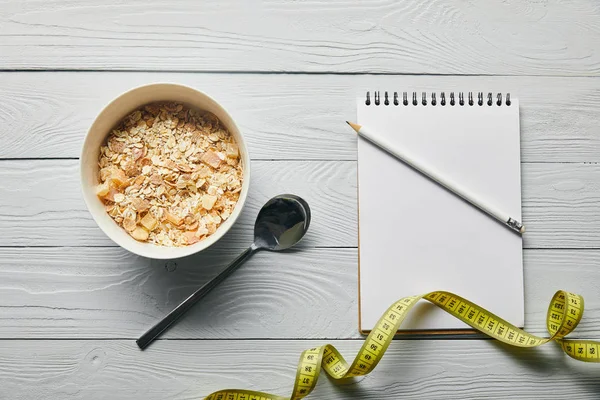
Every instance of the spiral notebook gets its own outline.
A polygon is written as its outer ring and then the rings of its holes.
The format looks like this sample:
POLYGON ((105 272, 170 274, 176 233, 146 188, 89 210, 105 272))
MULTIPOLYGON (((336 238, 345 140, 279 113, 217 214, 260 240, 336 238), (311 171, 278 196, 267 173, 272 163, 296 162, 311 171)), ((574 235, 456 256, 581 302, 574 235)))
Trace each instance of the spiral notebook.
MULTIPOLYGON (((359 285, 360 295, 359 330, 364 333, 370 331, 387 307, 399 298, 440 289, 453 292, 474 302, 521 328, 524 324, 524 306, 522 244, 521 236, 365 139, 358 137, 359 241, 359 285)), ((494 205, 521 219, 519 101, 507 95, 448 93, 377 93, 358 98, 358 124, 366 126, 407 150, 413 156, 437 169, 494 205)), ((465 332, 469 326, 427 302, 423 301, 416 305, 401 327, 401 331, 429 333, 465 332)))

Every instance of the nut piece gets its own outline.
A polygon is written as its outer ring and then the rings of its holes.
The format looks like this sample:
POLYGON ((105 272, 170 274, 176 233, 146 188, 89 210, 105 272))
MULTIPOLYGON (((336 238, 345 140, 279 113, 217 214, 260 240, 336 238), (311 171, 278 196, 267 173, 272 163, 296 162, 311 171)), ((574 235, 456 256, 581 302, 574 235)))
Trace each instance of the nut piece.
POLYGON ((144 227, 149 231, 153 231, 159 224, 157 219, 150 213, 148 213, 141 219, 140 224, 144 227))
POLYGON ((148 210, 150 207, 150 203, 146 200, 139 198, 135 198, 133 199, 132 200, 132 204, 135 209, 139 212, 143 212, 148 210))
POLYGON ((150 178, 150 182, 155 185, 159 185, 162 184, 162 179, 159 174, 154 173, 150 178))
POLYGON ((135 220, 134 219, 126 218, 123 221, 123 228, 129 232, 131 232, 136 229, 137 225, 135 220))
POLYGON ((146 149, 144 148, 134 148, 132 151, 132 155, 134 160, 136 160, 136 161, 144 156, 146 152, 146 149))
POLYGON ((145 229, 141 227, 137 227, 130 233, 133 238, 139 241, 144 241, 148 240, 149 234, 145 229))

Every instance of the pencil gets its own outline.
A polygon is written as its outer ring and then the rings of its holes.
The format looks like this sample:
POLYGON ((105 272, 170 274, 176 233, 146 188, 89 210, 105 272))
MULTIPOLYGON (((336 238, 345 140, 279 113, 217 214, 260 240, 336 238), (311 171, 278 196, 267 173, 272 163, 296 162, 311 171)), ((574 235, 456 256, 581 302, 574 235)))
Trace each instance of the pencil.
POLYGON ((347 121, 346 121, 359 135, 410 166, 416 170, 489 215, 495 218, 508 227, 521 234, 525 233, 525 228, 522 223, 501 210, 495 208, 455 182, 447 178, 433 168, 425 165, 423 162, 412 157, 404 151, 398 146, 391 143, 383 137, 363 126, 347 121))

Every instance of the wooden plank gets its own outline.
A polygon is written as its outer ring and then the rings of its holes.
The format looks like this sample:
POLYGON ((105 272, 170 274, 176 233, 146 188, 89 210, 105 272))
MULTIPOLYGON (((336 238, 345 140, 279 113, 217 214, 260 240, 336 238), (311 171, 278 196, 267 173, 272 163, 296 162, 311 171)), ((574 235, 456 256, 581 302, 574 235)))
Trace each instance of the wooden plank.
POLYGON ((434 1, 412 0, 403 2, 385 1, 358 3, 348 0, 332 2, 293 2, 277 0, 265 4, 236 0, 203 2, 200 8, 194 0, 181 1, 172 4, 157 0, 129 1, 125 3, 114 0, 101 3, 91 0, 72 2, 61 0, 39 2, 14 0, 5 3, 0 13, 0 66, 5 69, 131 70, 322 72, 443 74, 598 75, 600 68, 599 39, 600 8, 597 3, 585 0, 557 1, 495 2, 434 1))
MULTIPOLYGON (((0 239, 0 246, 111 246, 115 245, 97 226, 85 206, 81 193, 77 160, 11 160, 0 162, 0 229, 3 233, 0 239)), ((310 232, 300 244, 305 247, 322 246, 347 246, 356 244, 356 175, 355 162, 283 162, 255 161, 251 163, 252 179, 248 198, 242 214, 235 225, 221 240, 223 244, 239 249, 248 247, 252 243, 254 222, 259 210, 268 199, 281 193, 294 193, 306 199, 311 207, 312 219, 310 232)))
MULTIPOLYGON (((0 218, 0 246, 110 246, 114 245, 96 226, 84 205, 80 193, 77 160, 0 160, 0 218)), ((313 221, 310 232, 302 245, 306 247, 357 247, 357 204, 356 161, 253 161, 253 178, 247 206, 235 227, 223 238, 222 243, 233 248, 244 248, 251 242, 255 216, 266 200, 277 194, 289 192, 298 194, 308 201, 313 211, 313 221)), ((545 164, 523 164, 522 173, 523 199, 523 220, 528 230, 524 237, 524 248, 600 248, 600 219, 596 206, 600 200, 600 188, 597 183, 600 178, 600 164, 545 164)))
MULTIPOLYGON (((160 341, 144 352, 140 352, 132 341, 0 341, 0 379, 5 397, 16 400, 69 398, 91 400, 100 399, 129 400, 133 399, 156 400, 168 399, 177 400, 200 399, 215 391, 230 388, 261 390, 287 396, 291 393, 299 355, 302 350, 321 345, 322 341, 160 341)), ((461 400, 465 398, 506 399, 570 398, 574 400, 597 399, 600 364, 583 363, 567 358, 556 345, 550 344, 536 350, 510 348, 491 341, 396 341, 390 346, 381 362, 370 375, 335 384, 323 376, 312 397, 320 399, 410 399, 439 398, 461 400)), ((358 351, 361 341, 333 341, 334 345, 349 359, 358 351)))
MULTIPOLYGON (((194 291, 224 268, 241 251, 220 246, 191 257, 172 261, 152 260, 136 256, 120 248, 0 248, 0 337, 55 338, 137 338, 194 291)), ((216 289, 165 334, 165 338, 296 338, 345 337, 356 336, 357 319, 356 287, 357 249, 307 249, 283 253, 258 253, 238 271, 216 289)))
POLYGON ((597 205, 600 200, 600 188, 598 184, 600 177, 600 164, 524 164, 522 168, 522 211, 524 223, 528 230, 524 236, 524 248, 533 248, 549 247, 562 248, 597 248, 600 243, 600 235, 596 234, 600 225, 600 217, 597 212, 597 205))
POLYGON ((217 98, 233 115, 247 138, 251 157, 257 159, 356 160, 356 137, 343 121, 356 119, 356 96, 364 96, 365 90, 429 91, 476 91, 509 92, 521 101, 522 160, 526 162, 600 162, 600 114, 596 112, 600 99, 600 79, 576 78, 413 76, 354 76, 222 74, 156 73, 79 73, 14 72, 0 74, 0 97, 4 112, 0 114, 0 158, 41 158, 78 157, 85 134, 98 112, 119 93, 136 86, 158 81, 178 82, 203 90, 217 98))
MULTIPOLYGON (((0 248, 0 338, 55 339, 92 338, 135 339, 197 288, 206 282, 234 258, 238 251, 224 248, 212 248, 201 254, 172 262, 147 259, 135 256, 119 248, 0 248)), ((299 338, 336 339, 358 338, 357 267, 357 249, 306 249, 283 254, 259 253, 198 305, 183 319, 165 334, 164 338, 193 339, 230 339, 259 338, 295 339, 299 338)), ((597 295, 597 284, 600 280, 600 250, 525 250, 526 330, 546 337, 545 321, 548 303, 556 290, 563 289, 584 295, 587 310, 574 336, 600 339, 600 299, 597 295)), ((416 293, 397 293, 398 298, 416 293)))

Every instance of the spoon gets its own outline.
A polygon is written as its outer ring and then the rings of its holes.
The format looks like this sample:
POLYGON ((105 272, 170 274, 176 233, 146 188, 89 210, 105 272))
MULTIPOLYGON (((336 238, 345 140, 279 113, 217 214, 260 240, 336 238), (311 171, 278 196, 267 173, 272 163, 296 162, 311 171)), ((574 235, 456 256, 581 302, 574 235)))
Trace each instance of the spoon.
POLYGON ((156 338, 197 303, 201 299, 242 265, 251 255, 260 250, 279 251, 292 247, 302 239, 308 229, 311 218, 310 209, 306 201, 296 195, 284 194, 273 197, 261 209, 257 217, 254 228, 254 241, 251 246, 232 261, 230 265, 215 277, 197 290, 139 338, 136 342, 142 351, 156 338))

